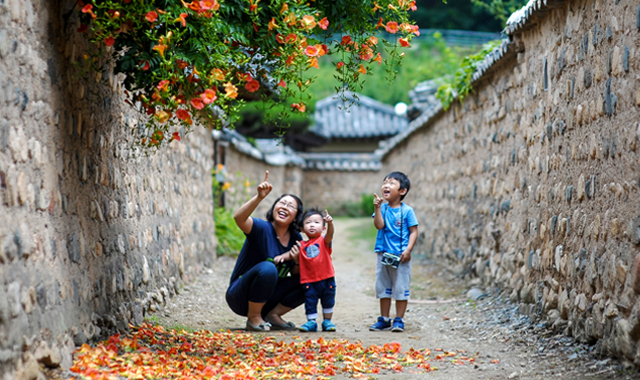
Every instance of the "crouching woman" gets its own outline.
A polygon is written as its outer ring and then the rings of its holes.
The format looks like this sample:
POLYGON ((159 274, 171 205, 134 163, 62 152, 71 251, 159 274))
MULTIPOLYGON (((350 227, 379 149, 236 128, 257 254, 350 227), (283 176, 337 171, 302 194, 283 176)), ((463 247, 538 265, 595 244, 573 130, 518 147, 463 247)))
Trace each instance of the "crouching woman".
POLYGON ((257 194, 238 209, 234 215, 235 222, 246 235, 246 239, 236 262, 226 294, 226 300, 229 306, 236 314, 247 317, 246 329, 252 331, 287 330, 296 330, 296 325, 281 318, 284 314, 304 303, 304 292, 300 282, 298 271, 297 264, 300 236, 298 229, 303 211, 302 201, 296 196, 289 194, 280 195, 266 215, 266 220, 250 217, 253 212, 264 198, 271 192, 272 186, 268 181, 268 170, 264 182, 258 185, 257 194), (289 251, 292 259, 276 266, 272 258, 289 251))

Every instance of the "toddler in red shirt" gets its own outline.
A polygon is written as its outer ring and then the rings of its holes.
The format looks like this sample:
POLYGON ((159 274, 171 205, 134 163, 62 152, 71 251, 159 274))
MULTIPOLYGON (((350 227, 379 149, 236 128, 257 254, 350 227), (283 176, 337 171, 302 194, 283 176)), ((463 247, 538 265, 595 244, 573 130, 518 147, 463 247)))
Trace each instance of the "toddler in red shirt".
MULTIPOLYGON (((298 258, 300 269, 300 279, 305 292, 305 309, 307 322, 299 327, 300 331, 311 332, 317 331, 318 327, 316 320, 318 318, 317 305, 320 299, 323 311, 322 331, 336 331, 336 326, 331 320, 335 303, 336 288, 335 273, 331 258, 332 250, 332 242, 334 231, 333 220, 326 210, 323 218, 321 211, 311 208, 303 214, 302 230, 309 240, 299 242, 300 246, 298 258), (326 235, 322 235, 326 227, 326 235)), ((285 255, 290 259, 293 255, 287 253, 275 258, 274 262, 283 261, 285 255)))

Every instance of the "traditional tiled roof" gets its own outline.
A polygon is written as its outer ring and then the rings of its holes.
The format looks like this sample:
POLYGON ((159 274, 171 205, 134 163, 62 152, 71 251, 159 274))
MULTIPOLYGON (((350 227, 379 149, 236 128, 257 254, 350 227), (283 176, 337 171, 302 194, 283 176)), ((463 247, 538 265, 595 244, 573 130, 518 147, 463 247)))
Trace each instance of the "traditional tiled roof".
POLYGON ((542 18, 547 14, 550 9, 559 7, 566 3, 566 0, 529 0, 526 5, 512 14, 507 21, 506 26, 503 32, 508 35, 512 35, 516 33, 527 29, 534 25, 538 19, 542 18))
POLYGON ((479 80, 493 65, 500 60, 510 51, 511 45, 508 39, 503 39, 500 45, 487 54, 481 63, 479 63, 472 77, 472 82, 479 80))
POLYGON ((434 116, 438 113, 443 110, 442 105, 438 104, 437 105, 425 111, 418 117, 410 122, 407 128, 394 136, 384 141, 380 142, 380 147, 373 153, 381 158, 385 156, 389 152, 397 145, 417 129, 421 127, 425 124, 434 116))
POLYGON ((234 130, 224 128, 221 130, 213 130, 212 135, 215 140, 228 141, 239 151, 258 160, 264 161, 271 165, 278 166, 292 165, 304 167, 305 161, 289 147, 274 139, 255 139, 255 146, 248 141, 244 136, 234 130))
POLYGON ((305 160, 300 157, 297 153, 280 141, 273 139, 256 139, 256 144, 259 150, 263 152, 266 163, 276 166, 292 165, 301 166, 305 166, 305 160))
POLYGON ((366 171, 371 170, 378 171, 381 167, 381 163, 380 156, 370 153, 298 153, 305 161, 305 169, 324 170, 351 171, 366 171))
POLYGON ((249 142, 244 136, 234 130, 229 129, 213 130, 212 135, 215 140, 226 141, 233 145, 238 151, 259 160, 275 166, 295 165, 306 169, 321 170, 354 171, 360 171, 379 170, 381 166, 380 156, 372 153, 300 153, 293 151, 290 147, 286 146, 275 139, 255 139, 255 146, 249 142))
POLYGON ((438 106, 441 102, 435 97, 438 87, 436 80, 429 80, 417 84, 415 88, 409 91, 409 97, 411 100, 411 105, 408 107, 407 114, 410 120, 438 106))
POLYGON ((345 92, 345 97, 350 100, 355 100, 355 104, 349 105, 349 100, 345 103, 338 94, 316 102, 315 124, 309 131, 329 139, 334 138, 354 138, 387 137, 394 135, 406 127, 408 123, 407 117, 396 115, 393 107, 380 102, 363 95, 345 92))

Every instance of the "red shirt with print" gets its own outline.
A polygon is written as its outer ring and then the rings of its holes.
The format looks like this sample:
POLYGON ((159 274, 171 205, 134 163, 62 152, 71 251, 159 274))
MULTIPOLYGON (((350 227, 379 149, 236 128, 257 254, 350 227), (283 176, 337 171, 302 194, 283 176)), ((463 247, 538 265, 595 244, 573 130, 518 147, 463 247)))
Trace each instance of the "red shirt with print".
POLYGON ((335 274, 331 256, 332 252, 332 248, 326 244, 323 236, 305 241, 301 241, 300 264, 300 272, 301 284, 321 281, 335 276, 335 274))

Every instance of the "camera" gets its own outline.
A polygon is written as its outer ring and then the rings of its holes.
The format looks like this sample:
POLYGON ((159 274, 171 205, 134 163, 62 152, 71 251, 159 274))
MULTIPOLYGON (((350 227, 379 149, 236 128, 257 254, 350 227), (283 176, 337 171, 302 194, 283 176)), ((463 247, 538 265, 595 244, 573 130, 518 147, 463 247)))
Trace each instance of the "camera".
POLYGON ((400 262, 400 257, 399 255, 391 254, 393 253, 384 252, 381 261, 383 265, 385 265, 390 266, 397 269, 400 262))

